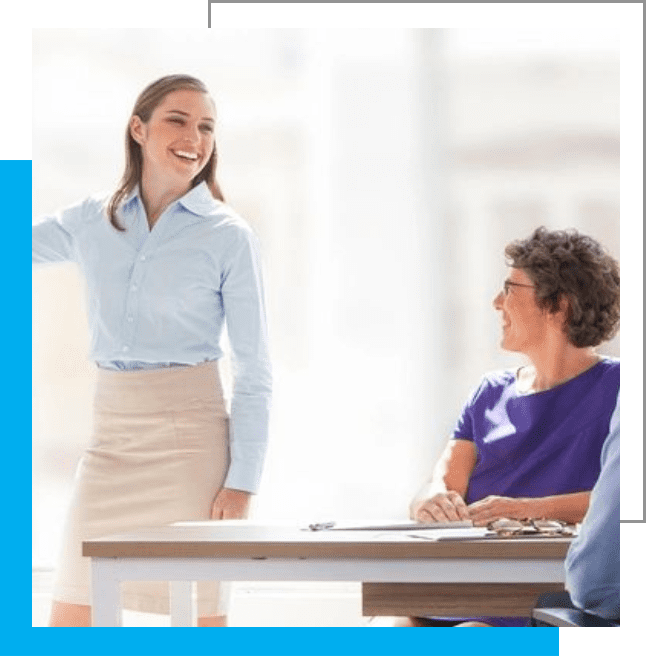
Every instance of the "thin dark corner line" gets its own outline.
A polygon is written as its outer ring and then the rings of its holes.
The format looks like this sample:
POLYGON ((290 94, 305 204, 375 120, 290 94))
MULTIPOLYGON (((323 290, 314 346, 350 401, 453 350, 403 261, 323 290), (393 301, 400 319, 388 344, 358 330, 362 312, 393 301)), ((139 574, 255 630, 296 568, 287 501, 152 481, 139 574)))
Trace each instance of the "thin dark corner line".
POLYGON ((644 519, 640 519, 642 520, 620 520, 620 523, 646 523, 646 520, 644 519))
POLYGON ((212 0, 207 0, 208 4, 208 28, 211 28, 211 8, 212 0))

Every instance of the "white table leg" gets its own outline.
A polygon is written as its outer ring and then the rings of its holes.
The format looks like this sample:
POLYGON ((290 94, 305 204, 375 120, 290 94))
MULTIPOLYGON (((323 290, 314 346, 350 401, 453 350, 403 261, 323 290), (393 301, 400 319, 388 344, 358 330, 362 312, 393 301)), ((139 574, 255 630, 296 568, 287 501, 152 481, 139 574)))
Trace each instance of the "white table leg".
POLYGON ((194 615, 192 590, 193 586, 192 581, 179 580, 169 581, 170 593, 170 609, 171 627, 192 627, 194 615))
POLYGON ((120 581, 117 575, 117 564, 116 559, 93 558, 91 566, 92 570, 92 627, 115 627, 122 626, 120 587, 120 581))

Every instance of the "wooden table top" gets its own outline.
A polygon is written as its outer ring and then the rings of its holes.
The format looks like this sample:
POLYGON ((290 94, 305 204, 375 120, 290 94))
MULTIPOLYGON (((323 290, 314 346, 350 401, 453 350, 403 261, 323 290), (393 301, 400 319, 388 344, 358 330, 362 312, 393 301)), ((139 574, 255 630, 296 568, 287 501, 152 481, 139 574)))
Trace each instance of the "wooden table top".
POLYGON ((142 529, 132 532, 83 541, 83 556, 112 558, 118 557, 179 558, 203 557, 216 558, 329 558, 400 559, 421 558, 538 559, 563 560, 572 538, 564 537, 483 538, 471 540, 435 541, 405 537, 415 531, 311 531, 295 526, 254 524, 244 521, 199 522, 142 529))

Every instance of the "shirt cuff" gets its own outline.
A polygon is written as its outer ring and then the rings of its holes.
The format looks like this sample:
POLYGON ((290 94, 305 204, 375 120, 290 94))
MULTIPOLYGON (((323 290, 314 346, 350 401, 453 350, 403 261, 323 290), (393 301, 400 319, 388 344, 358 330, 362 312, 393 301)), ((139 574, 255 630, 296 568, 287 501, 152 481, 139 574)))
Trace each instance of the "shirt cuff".
POLYGON ((234 489, 256 494, 259 488, 263 465, 262 463, 254 462, 244 462, 244 463, 232 461, 223 485, 224 488, 234 489))

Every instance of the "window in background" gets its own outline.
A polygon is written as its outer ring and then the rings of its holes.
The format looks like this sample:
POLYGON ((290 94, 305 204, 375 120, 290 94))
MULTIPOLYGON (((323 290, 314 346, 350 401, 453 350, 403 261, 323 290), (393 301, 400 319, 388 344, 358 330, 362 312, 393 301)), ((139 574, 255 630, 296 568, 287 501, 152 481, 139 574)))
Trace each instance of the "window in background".
MULTIPOLYGON (((203 78, 213 91, 218 111, 219 178, 227 199, 255 228, 262 244, 275 371, 275 396, 269 453, 256 517, 304 520, 334 517, 405 516, 409 498, 432 468, 466 396, 484 371, 517 363, 516 357, 498 351, 498 323, 490 302, 504 276, 503 245, 530 232, 537 223, 588 230, 618 255, 618 53, 613 48, 595 53, 557 49, 552 31, 543 32, 543 51, 480 31, 477 39, 459 30, 282 30, 213 30, 201 36, 192 33, 190 59, 180 33, 142 30, 65 30, 34 30, 34 210, 39 216, 96 191, 111 189, 121 173, 123 131, 135 95, 145 83, 172 70, 183 70, 203 78)), ((72 266, 34 272, 33 364, 34 432, 34 565, 52 566, 75 464, 88 439, 94 370, 88 361, 82 285, 72 266)), ((605 352, 618 355, 618 339, 605 352)))

